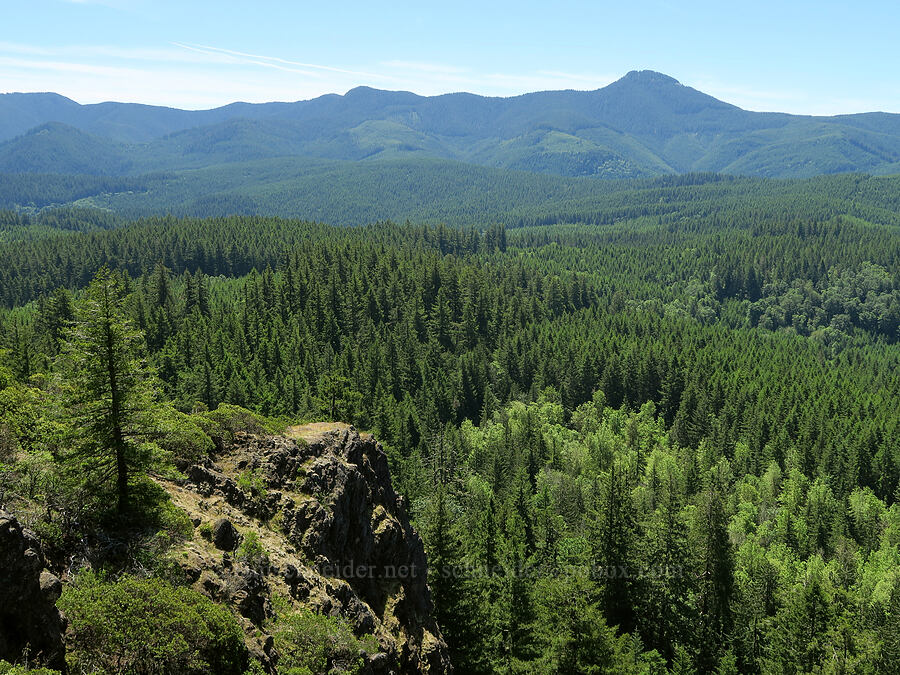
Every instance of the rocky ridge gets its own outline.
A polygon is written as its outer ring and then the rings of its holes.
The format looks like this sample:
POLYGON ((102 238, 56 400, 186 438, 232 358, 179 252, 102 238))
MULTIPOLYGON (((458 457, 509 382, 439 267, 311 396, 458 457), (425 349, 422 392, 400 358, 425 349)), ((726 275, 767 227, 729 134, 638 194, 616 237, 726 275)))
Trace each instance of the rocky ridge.
POLYGON ((232 605, 243 618, 249 648, 271 672, 277 667, 278 655, 264 627, 275 612, 271 599, 275 594, 322 613, 347 619, 358 635, 374 634, 381 651, 367 656, 366 671, 373 673, 451 673, 446 644, 434 619, 430 593, 426 583, 426 562, 422 542, 411 526, 402 499, 392 489, 385 453, 372 437, 342 424, 316 424, 291 428, 285 436, 267 436, 238 432, 229 442, 218 442, 217 453, 185 469, 186 480, 160 482, 195 524, 195 535, 172 555, 193 587, 215 600, 232 605), (254 561, 235 552, 246 537, 257 539, 262 552, 254 561))

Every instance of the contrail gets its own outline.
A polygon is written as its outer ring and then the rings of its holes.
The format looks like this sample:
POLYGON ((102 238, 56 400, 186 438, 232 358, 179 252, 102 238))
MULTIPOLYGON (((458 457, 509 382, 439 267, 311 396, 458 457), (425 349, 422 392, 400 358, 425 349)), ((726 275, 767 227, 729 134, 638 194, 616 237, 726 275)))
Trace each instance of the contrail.
POLYGON ((378 74, 350 70, 324 65, 301 62, 270 56, 243 52, 205 45, 189 44, 173 42, 173 45, 194 51, 209 53, 218 53, 233 56, 252 59, 259 59, 263 61, 251 61, 258 65, 269 65, 282 64, 304 68, 309 68, 362 77, 392 80, 397 78, 378 74), (275 63, 265 63, 267 61, 275 63))

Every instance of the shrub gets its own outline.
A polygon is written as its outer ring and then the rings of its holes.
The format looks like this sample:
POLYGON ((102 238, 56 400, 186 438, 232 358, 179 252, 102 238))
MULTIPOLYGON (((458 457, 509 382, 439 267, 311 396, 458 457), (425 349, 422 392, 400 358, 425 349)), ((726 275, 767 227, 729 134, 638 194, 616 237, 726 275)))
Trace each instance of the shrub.
POLYGON ((17 445, 16 440, 9 428, 8 424, 6 422, 0 421, 0 461, 7 461, 14 458, 17 445))
POLYGON ((253 498, 263 498, 266 494, 265 483, 262 477, 253 470, 245 470, 239 476, 237 480, 238 487, 253 498))
POLYGON ((257 568, 267 566, 269 561, 268 555, 259 540, 257 533, 249 530, 244 536, 237 550, 237 558, 244 561, 251 567, 257 568))
POLYGON ((12 453, 19 445, 22 449, 30 450, 35 447, 40 436, 40 428, 45 420, 40 404, 40 393, 34 388, 16 385, 0 389, 0 441, 7 453, 12 453))
POLYGON ((157 420, 159 439, 157 443, 162 449, 170 454, 178 466, 182 468, 214 450, 214 445, 211 439, 204 431, 199 420, 192 416, 182 413, 171 408, 165 408, 157 420))
POLYGON ((30 524, 31 529, 38 535, 45 553, 48 551, 60 551, 65 547, 66 543, 62 525, 56 521, 49 522, 43 519, 39 519, 30 524))
POLYGON ((263 667, 261 663, 257 660, 253 659, 247 669, 243 675, 266 675, 266 672, 263 667))
POLYGON ((68 618, 72 632, 69 660, 72 671, 108 674, 147 675, 161 673, 179 673, 190 675, 213 672, 226 675, 243 673, 248 665, 248 656, 239 624, 229 611, 189 588, 174 586, 160 579, 145 579, 125 575, 113 583, 91 572, 85 572, 66 588, 58 604, 68 618))
POLYGON ((227 441, 232 441, 236 432, 246 432, 258 434, 267 433, 279 433, 282 429, 281 425, 261 415, 235 405, 225 404, 220 404, 215 410, 196 414, 196 420, 205 433, 212 438, 218 438, 227 441))
POLYGON ((288 675, 308 675, 314 673, 359 673, 364 665, 364 654, 376 654, 379 650, 375 636, 369 635, 359 638, 355 636, 352 628, 347 621, 339 618, 318 614, 306 608, 292 609, 286 600, 275 598, 275 604, 278 614, 270 627, 279 656, 279 672, 288 675))
POLYGON ((34 668, 30 669, 23 666, 11 664, 5 661, 0 661, 0 675, 60 675, 59 671, 42 668, 34 668))
POLYGON ((284 520, 284 512, 280 510, 275 513, 275 515, 267 522, 267 527, 273 531, 278 533, 289 534, 285 529, 284 520))
POLYGON ((171 501, 171 497, 167 491, 157 483, 147 477, 141 477, 134 481, 132 489, 135 498, 130 520, 131 525, 147 530, 157 531, 173 541, 180 541, 191 538, 193 534, 193 525, 187 513, 181 508, 171 501))

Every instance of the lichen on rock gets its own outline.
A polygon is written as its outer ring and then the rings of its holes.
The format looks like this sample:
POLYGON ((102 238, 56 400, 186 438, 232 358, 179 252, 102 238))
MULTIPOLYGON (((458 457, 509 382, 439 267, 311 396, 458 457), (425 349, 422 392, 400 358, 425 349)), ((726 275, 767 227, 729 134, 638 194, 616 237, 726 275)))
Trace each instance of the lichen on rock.
POLYGON ((196 536, 182 556, 185 572, 195 588, 219 601, 229 602, 248 623, 248 632, 263 633, 251 650, 271 669, 279 659, 264 635, 266 621, 272 614, 269 595, 281 593, 298 605, 347 620, 358 635, 374 634, 381 652, 368 655, 367 673, 417 672, 451 673, 446 644, 434 619, 423 543, 411 526, 401 498, 393 490, 385 454, 374 438, 342 424, 319 424, 291 428, 284 437, 236 433, 233 442, 221 444, 215 455, 185 470, 187 480, 166 484, 175 502, 211 532, 212 543, 196 536), (233 553, 238 543, 247 533, 266 551, 265 564, 252 563, 233 553), (261 486, 246 490, 248 474, 261 486))

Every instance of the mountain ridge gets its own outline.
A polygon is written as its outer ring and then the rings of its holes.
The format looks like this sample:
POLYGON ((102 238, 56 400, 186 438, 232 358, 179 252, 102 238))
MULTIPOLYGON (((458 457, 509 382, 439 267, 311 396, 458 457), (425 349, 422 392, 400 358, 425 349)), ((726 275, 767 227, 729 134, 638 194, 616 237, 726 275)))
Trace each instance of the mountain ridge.
POLYGON ((342 95, 330 94, 305 101, 254 103, 235 102, 215 109, 193 111, 140 104, 106 103, 82 105, 54 93, 0 95, 0 169, 11 172, 124 175, 195 168, 221 163, 288 156, 359 161, 411 157, 449 159, 484 166, 572 176, 623 178, 701 171, 772 177, 800 177, 850 171, 889 173, 900 170, 900 114, 870 113, 821 117, 744 110, 686 85, 663 73, 634 70, 602 89, 545 91, 504 98, 460 92, 431 96, 359 86, 342 95), (52 153, 29 132, 47 122, 67 125, 52 153), (85 168, 84 156, 96 158, 85 168))

